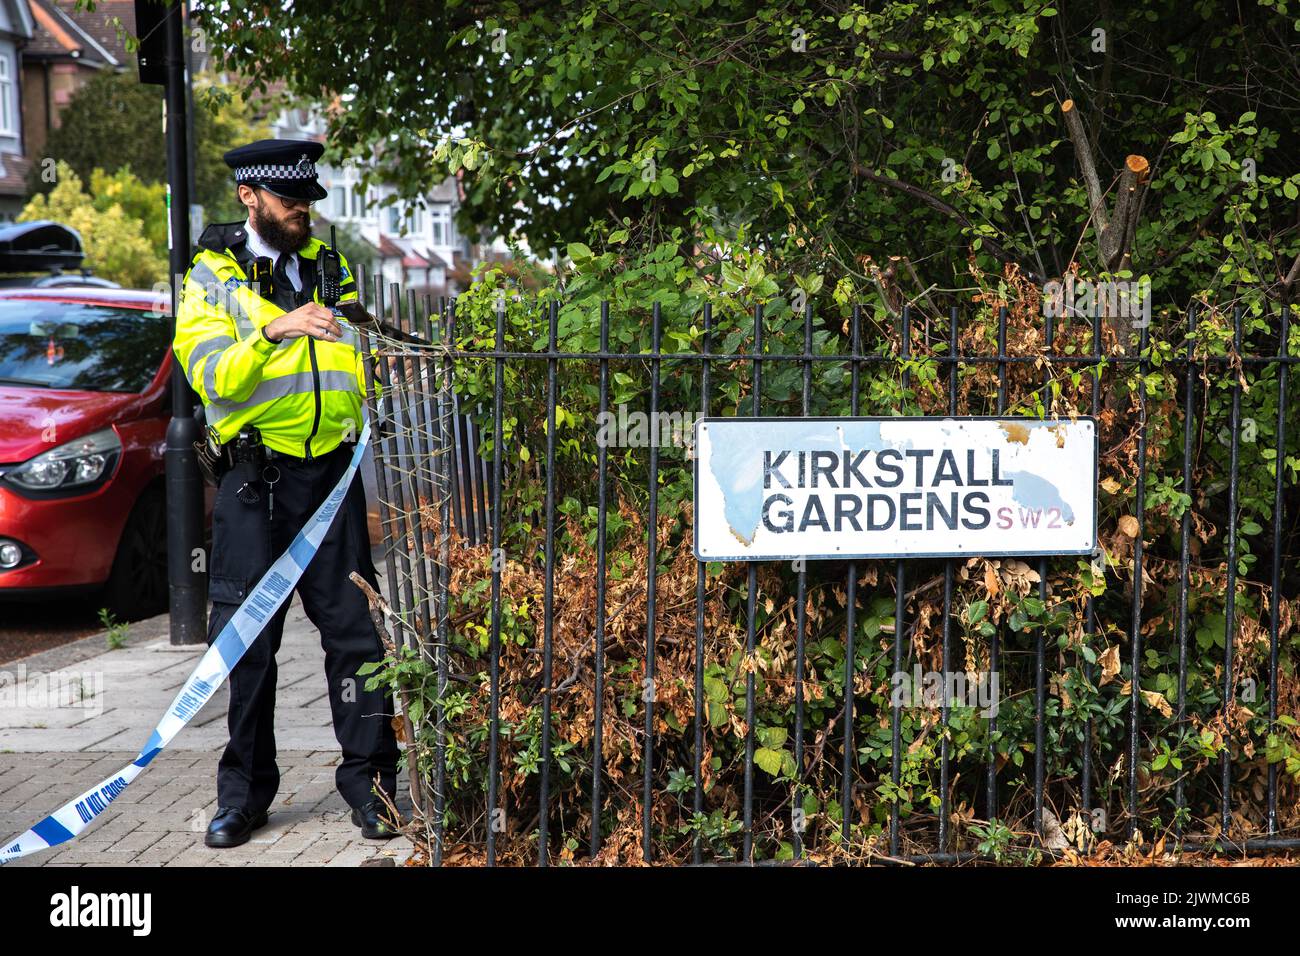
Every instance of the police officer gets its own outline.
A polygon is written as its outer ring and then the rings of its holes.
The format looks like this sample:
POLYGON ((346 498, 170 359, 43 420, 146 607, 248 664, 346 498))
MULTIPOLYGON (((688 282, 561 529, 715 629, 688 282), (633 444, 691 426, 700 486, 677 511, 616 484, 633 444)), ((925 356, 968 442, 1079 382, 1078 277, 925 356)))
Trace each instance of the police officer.
MULTIPOLYGON (((199 448, 218 484, 208 576, 212 609, 207 640, 210 645, 270 565, 289 545, 347 468, 360 427, 365 378, 357 337, 320 299, 317 268, 325 244, 311 236, 310 205, 326 197, 313 165, 323 151, 321 143, 264 139, 226 152, 247 221, 208 225, 201 237, 180 295, 173 352, 205 406, 209 442, 199 448)), ((306 613, 321 635, 334 730, 342 752, 335 783, 366 838, 387 839, 397 834, 383 819, 375 785, 394 796, 398 753, 393 728, 391 698, 381 689, 367 692, 357 668, 384 655, 363 594, 348 579, 354 570, 375 585, 362 482, 356 480, 296 589, 306 613)), ((273 728, 277 654, 289 601, 285 601, 230 673, 229 741, 217 767, 218 809, 204 837, 208 847, 237 847, 265 822, 279 784, 273 728)), ((336 272, 340 304, 357 301, 356 284, 343 260, 336 272)))

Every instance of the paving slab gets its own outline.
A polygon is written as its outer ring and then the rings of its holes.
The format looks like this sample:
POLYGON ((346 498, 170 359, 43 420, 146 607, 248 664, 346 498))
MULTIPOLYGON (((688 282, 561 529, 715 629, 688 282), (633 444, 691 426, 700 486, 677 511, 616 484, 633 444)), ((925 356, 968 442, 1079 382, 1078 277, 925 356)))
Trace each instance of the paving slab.
MULTIPOLYGON (((333 782, 340 756, 331 721, 320 638, 295 598, 286 622, 278 663, 276 737, 281 786, 267 823, 242 847, 215 850, 202 845, 204 830, 216 808, 216 767, 227 740, 228 689, 224 684, 210 702, 95 823, 74 840, 12 863, 8 866, 357 866, 374 861, 404 861, 412 847, 404 837, 382 842, 363 840, 333 782)), ((101 634, 0 666, 0 683, 7 695, 0 706, 0 840, 15 836, 64 803, 131 762, 207 646, 172 647, 166 615, 130 625, 124 646, 110 650, 101 634), (60 698, 53 690, 78 684, 94 690, 89 699, 60 698)), ((398 807, 410 813, 406 771, 399 774, 398 807)))

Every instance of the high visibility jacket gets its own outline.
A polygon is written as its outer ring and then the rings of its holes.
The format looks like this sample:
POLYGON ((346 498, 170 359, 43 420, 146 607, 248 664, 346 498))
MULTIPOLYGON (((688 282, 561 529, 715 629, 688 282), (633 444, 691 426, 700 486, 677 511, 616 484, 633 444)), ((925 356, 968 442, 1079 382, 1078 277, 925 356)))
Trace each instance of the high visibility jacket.
MULTIPOLYGON (((259 294, 248 278, 253 260, 243 223, 209 225, 201 237, 180 293, 173 350, 190 383, 203 400, 208 427, 218 443, 230 442, 244 426, 256 426, 268 448, 308 459, 334 450, 346 437, 354 440, 362 428, 365 373, 358 334, 347 322, 336 318, 345 333, 337 343, 304 336, 272 343, 261 334, 262 327, 292 309, 292 289, 274 296, 291 307, 286 309, 259 294)), ((311 301, 320 301, 315 289, 315 259, 325 244, 314 237, 298 254, 302 289, 311 291, 311 301)), ((340 302, 357 300, 356 283, 344 259, 340 302)))

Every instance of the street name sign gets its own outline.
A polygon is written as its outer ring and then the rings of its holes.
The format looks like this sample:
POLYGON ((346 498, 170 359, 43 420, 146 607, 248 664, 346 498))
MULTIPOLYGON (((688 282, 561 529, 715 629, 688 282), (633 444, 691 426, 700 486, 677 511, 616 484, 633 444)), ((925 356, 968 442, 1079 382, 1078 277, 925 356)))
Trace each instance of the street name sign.
POLYGON ((1097 438, 1094 419, 960 418, 735 418, 701 418, 695 425, 695 553, 699 560, 719 561, 1092 554, 1096 547, 1097 438))

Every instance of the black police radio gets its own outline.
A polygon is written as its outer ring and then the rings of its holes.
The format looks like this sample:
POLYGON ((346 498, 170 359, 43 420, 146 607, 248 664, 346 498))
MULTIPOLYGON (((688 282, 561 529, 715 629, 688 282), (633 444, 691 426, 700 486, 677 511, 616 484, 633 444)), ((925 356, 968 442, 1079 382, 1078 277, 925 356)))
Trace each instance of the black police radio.
POLYGON ((341 296, 342 272, 342 261, 336 250, 336 241, 335 226, 330 227, 330 247, 319 250, 317 261, 317 275, 318 293, 321 304, 330 307, 336 306, 341 296))

